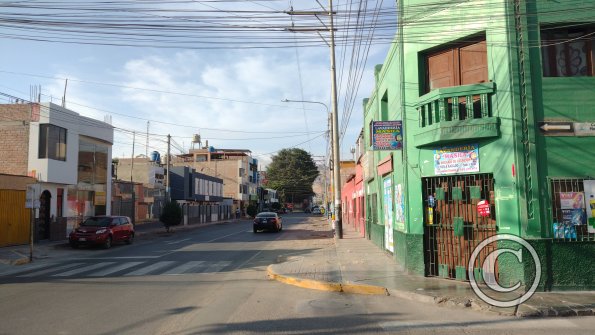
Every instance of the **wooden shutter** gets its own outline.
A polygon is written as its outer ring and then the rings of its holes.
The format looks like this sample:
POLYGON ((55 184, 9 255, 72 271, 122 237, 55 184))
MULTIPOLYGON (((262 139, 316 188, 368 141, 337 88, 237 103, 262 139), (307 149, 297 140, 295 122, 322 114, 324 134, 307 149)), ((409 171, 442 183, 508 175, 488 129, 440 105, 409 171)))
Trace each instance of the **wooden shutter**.
POLYGON ((434 89, 445 87, 449 87, 458 85, 458 81, 456 77, 458 76, 457 66, 455 63, 455 50, 450 49, 436 54, 430 55, 427 60, 428 62, 428 92, 434 89))
POLYGON ((460 85, 464 85, 488 82, 487 51, 486 43, 484 40, 480 42, 460 48, 460 85))

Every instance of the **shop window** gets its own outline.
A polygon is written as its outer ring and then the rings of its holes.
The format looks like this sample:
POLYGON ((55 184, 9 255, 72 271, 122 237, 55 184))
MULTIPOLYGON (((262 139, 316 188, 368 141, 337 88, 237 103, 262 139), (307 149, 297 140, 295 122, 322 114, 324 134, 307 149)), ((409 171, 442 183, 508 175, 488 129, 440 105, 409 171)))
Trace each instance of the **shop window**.
POLYGON ((66 159, 66 143, 67 130, 64 128, 49 124, 40 124, 39 127, 40 132, 39 137, 39 145, 38 158, 44 158, 65 161, 66 159))
POLYGON ((592 219, 595 218, 595 180, 587 180, 579 178, 567 178, 561 179, 551 178, 550 181, 552 216, 552 237, 558 241, 595 241, 595 224, 592 219))
POLYGON ((541 29, 541 43, 542 59, 543 77, 562 77, 595 76, 594 62, 595 54, 594 48, 595 40, 595 27, 577 27, 574 25, 571 27, 556 28, 548 27, 541 29))

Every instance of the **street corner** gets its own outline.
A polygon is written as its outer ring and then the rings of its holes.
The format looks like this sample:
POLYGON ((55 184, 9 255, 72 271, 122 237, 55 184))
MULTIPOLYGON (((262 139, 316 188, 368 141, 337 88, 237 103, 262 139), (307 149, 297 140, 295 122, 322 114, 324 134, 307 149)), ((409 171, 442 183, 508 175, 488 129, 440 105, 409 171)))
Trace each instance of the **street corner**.
POLYGON ((267 275, 269 279, 278 281, 285 284, 303 288, 317 290, 333 292, 339 292, 352 294, 375 295, 381 295, 390 296, 388 289, 384 287, 364 284, 348 283, 344 283, 301 278, 285 274, 278 273, 279 268, 277 264, 272 264, 267 267, 267 275))
POLYGON ((278 281, 282 283, 299 287, 304 288, 325 291, 338 292, 342 292, 342 288, 340 283, 328 282, 310 279, 299 278, 288 275, 277 273, 278 269, 277 264, 272 264, 267 267, 267 275, 269 279, 278 281))

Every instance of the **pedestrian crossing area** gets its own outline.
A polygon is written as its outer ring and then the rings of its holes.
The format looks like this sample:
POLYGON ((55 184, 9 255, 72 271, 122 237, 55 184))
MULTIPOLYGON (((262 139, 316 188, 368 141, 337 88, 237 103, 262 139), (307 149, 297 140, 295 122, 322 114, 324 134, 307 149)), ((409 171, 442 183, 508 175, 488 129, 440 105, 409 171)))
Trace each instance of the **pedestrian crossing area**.
POLYGON ((154 260, 136 261, 105 261, 93 263, 77 262, 65 264, 47 264, 40 266, 29 268, 19 272, 10 274, 11 277, 24 278, 37 278, 41 277, 54 278, 82 278, 87 277, 91 278, 108 277, 129 277, 155 275, 166 275, 171 276, 178 275, 204 273, 216 273, 221 271, 231 265, 232 261, 158 261, 154 260))

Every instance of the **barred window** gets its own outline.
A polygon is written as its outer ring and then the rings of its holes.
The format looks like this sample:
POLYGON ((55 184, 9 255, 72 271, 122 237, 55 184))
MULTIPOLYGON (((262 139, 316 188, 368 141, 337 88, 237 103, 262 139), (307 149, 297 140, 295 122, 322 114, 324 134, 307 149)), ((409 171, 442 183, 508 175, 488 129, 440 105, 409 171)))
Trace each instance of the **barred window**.
POLYGON ((585 180, 581 178, 550 178, 552 214, 553 219, 552 228, 552 234, 554 239, 560 241, 595 241, 595 227, 589 224, 589 218, 595 217, 595 195, 591 194, 589 189, 585 190, 585 180))

